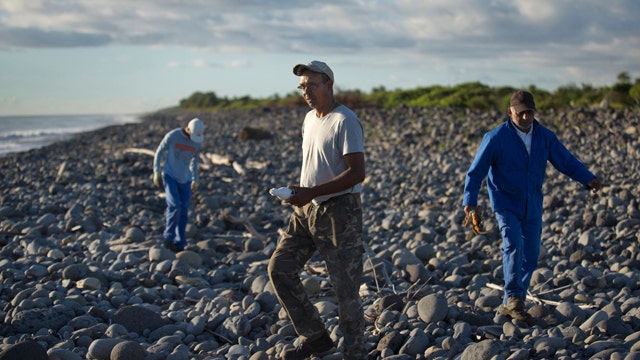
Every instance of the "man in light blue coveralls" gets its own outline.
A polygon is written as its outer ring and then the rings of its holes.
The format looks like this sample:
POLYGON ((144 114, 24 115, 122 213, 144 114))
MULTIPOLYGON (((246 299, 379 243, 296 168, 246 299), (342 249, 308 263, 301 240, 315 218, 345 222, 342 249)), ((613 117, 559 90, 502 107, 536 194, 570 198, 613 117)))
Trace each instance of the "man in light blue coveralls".
POLYGON ((159 145, 155 153, 153 166, 154 170, 153 183, 160 188, 164 188, 166 196, 166 225, 164 235, 165 246, 173 251, 182 251, 186 245, 185 235, 191 196, 196 191, 199 178, 198 169, 198 157, 204 136, 204 124, 200 119, 194 118, 188 123, 187 127, 175 129, 167 133, 159 145), (166 154, 162 173, 161 164, 166 154))
POLYGON ((532 274, 537 267, 540 246, 542 226, 542 205, 543 199, 542 186, 548 161, 558 170, 596 193, 601 187, 601 182, 576 157, 569 152, 552 131, 542 125, 534 118, 536 109, 532 93, 524 91, 517 91, 512 95, 508 112, 509 116, 503 124, 485 134, 473 162, 466 175, 463 204, 465 213, 477 210, 477 198, 482 181, 488 175, 487 184, 490 201, 501 232, 504 281, 504 302, 498 309, 499 314, 531 323, 533 319, 526 311, 524 302, 532 274))

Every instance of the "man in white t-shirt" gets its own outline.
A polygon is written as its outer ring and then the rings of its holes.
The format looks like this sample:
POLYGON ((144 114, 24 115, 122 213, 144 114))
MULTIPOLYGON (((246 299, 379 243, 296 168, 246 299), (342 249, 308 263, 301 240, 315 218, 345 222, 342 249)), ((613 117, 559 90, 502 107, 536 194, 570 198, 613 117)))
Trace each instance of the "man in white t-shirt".
POLYGON ((285 201, 294 206, 288 227, 281 237, 269 263, 268 272, 279 301, 288 314, 299 337, 295 346, 283 350, 282 358, 286 360, 303 359, 314 354, 320 356, 334 350, 334 343, 316 309, 306 294, 299 275, 308 259, 317 251, 321 254, 326 264, 339 305, 339 325, 344 337, 343 359, 367 359, 368 355, 364 346, 364 319, 359 289, 362 282, 362 258, 363 252, 361 190, 365 175, 364 132, 358 117, 349 109, 335 100, 333 92, 334 74, 324 62, 312 61, 294 66, 293 71, 299 78, 299 89, 307 103, 312 109, 306 114, 302 128, 302 166, 299 186, 288 186, 296 193, 285 201))

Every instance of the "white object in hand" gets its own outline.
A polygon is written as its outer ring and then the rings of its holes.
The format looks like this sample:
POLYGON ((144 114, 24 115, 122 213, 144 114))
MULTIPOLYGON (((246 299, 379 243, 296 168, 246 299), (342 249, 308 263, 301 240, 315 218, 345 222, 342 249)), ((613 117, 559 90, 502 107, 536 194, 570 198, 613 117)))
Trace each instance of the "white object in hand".
POLYGON ((272 188, 268 191, 271 195, 276 196, 282 200, 286 200, 296 193, 292 190, 286 187, 281 187, 279 188, 272 188))

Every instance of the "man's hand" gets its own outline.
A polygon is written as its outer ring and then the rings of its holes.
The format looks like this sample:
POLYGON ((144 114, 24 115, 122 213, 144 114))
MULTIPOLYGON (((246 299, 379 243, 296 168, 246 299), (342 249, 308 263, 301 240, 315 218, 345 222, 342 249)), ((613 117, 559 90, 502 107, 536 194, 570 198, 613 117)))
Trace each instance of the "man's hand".
POLYGON ((195 180, 191 182, 191 189, 192 193, 195 193, 197 191, 198 185, 198 181, 195 181, 195 180))
POLYGON ((295 192, 291 197, 283 201, 285 202, 298 207, 302 207, 310 202, 316 197, 313 190, 311 188, 294 186, 287 186, 295 192))
POLYGON ((164 187, 162 176, 160 171, 154 171, 153 178, 153 182, 155 186, 161 189, 165 188, 164 187))
POLYGON ((593 193, 597 193, 602 187, 602 185, 598 179, 596 178, 593 179, 587 183, 587 186, 591 189, 593 193))

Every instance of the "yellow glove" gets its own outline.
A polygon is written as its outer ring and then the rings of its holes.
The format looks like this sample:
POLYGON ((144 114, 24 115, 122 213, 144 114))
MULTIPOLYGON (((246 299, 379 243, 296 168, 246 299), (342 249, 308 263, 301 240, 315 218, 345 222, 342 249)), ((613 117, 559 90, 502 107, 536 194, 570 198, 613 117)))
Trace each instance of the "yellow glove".
POLYGON ((161 172, 157 171, 154 171, 153 180, 154 185, 161 189, 164 188, 163 180, 162 177, 161 172))
POLYGON ((191 190, 192 192, 196 192, 198 184, 198 182, 194 180, 194 181, 191 182, 191 190))

